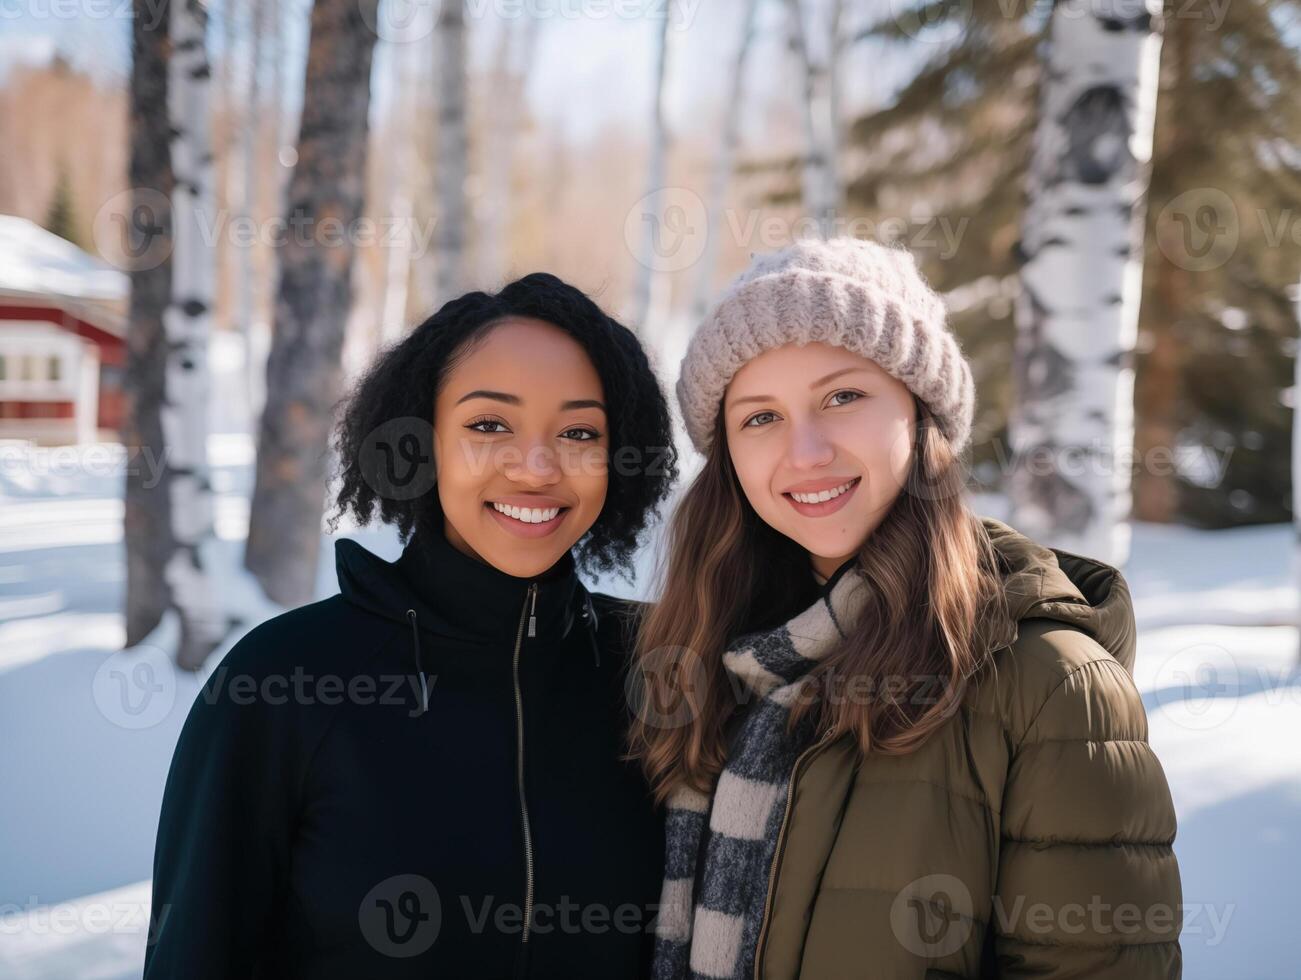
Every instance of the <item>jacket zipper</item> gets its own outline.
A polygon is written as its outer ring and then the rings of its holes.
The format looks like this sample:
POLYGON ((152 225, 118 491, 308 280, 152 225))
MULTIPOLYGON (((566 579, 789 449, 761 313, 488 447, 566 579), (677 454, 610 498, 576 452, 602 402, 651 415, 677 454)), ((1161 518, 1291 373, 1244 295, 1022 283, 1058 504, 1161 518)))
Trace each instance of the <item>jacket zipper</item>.
POLYGON ((829 727, 813 745, 806 749, 796 758, 789 781, 785 808, 779 830, 777 844, 770 868, 768 886, 756 949, 754 976, 755 980, 760 980, 765 938, 773 902, 774 890, 777 873, 784 847, 788 822, 793 803, 794 786, 801 773, 801 767, 827 744, 833 729, 829 727))
POLYGON ((524 782, 524 741, 522 696, 519 674, 520 655, 525 628, 525 617, 528 613, 529 635, 535 636, 537 583, 530 583, 528 599, 522 609, 513 656, 513 669, 517 730, 517 787, 521 813, 526 865, 526 891, 522 940, 526 949, 530 931, 534 884, 534 870, 532 844, 524 782))

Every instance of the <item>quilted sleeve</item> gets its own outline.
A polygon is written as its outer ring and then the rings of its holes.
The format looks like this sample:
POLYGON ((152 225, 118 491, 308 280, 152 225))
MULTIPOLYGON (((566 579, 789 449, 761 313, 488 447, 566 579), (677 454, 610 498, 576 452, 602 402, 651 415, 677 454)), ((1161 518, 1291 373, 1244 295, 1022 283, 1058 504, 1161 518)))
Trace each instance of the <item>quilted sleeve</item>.
POLYGON ((1059 646, 1063 675, 1031 711, 1013 749, 1004 793, 1000 859, 990 927, 999 978, 1042 978, 1088 977, 1092 980, 1141 980, 1181 977, 1181 885, 1173 844, 1177 825, 1165 774, 1148 741, 1147 719, 1140 696, 1126 670, 1087 635, 1070 628, 1043 633, 1038 642, 1059 646))

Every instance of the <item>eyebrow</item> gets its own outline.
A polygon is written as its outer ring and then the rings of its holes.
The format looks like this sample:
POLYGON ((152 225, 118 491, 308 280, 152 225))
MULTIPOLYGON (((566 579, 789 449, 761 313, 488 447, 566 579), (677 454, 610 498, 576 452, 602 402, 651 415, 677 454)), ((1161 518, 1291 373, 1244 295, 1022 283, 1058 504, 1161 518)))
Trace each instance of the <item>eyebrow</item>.
MULTIPOLYGON (((809 387, 810 391, 815 390, 819 387, 846 374, 859 371, 864 371, 868 369, 857 366, 852 366, 834 372, 812 382, 809 387)), ((767 402, 776 400, 772 395, 754 395, 736 399, 732 402, 732 406, 753 402, 767 402)))
MULTIPOLYGON (((469 392, 461 397, 454 405, 459 405, 464 402, 476 398, 484 398, 498 401, 515 406, 522 405, 522 400, 519 396, 509 393, 480 389, 469 392)), ((561 410, 565 411, 584 408, 596 408, 606 412, 607 410, 605 404, 599 400, 593 399, 569 400, 561 404, 561 410)))

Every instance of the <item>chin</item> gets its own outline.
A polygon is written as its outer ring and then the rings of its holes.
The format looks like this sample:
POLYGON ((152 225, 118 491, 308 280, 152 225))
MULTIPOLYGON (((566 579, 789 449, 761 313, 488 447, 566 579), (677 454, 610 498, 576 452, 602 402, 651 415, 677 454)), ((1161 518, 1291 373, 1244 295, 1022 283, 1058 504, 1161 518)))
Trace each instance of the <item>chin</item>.
POLYGON ((813 556, 827 560, 845 561, 861 548, 860 536, 849 525, 814 535, 788 535, 813 556))

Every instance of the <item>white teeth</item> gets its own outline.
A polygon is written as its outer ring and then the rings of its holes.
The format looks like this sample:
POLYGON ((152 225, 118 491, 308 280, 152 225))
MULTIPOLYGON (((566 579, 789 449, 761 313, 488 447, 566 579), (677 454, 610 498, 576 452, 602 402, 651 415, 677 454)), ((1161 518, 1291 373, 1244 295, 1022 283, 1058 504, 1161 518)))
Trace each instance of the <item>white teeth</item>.
POLYGON ((854 482, 854 480, 835 488, 814 493, 791 493, 790 496, 797 501, 808 504, 823 502, 837 497, 852 487, 854 482))
POLYGON ((541 509, 537 508, 523 508, 494 502, 492 506, 499 512, 525 523, 542 523, 554 519, 560 512, 561 508, 557 507, 541 509))

